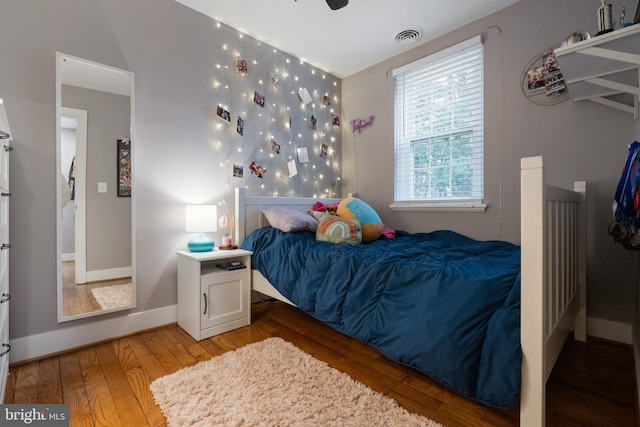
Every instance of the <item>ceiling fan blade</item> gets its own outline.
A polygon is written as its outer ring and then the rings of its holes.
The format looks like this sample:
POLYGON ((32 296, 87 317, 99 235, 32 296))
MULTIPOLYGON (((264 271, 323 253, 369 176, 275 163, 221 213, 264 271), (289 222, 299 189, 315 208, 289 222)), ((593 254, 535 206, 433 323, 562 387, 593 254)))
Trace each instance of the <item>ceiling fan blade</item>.
POLYGON ((337 10, 344 7, 348 5, 348 0, 326 0, 329 7, 333 10, 337 10))

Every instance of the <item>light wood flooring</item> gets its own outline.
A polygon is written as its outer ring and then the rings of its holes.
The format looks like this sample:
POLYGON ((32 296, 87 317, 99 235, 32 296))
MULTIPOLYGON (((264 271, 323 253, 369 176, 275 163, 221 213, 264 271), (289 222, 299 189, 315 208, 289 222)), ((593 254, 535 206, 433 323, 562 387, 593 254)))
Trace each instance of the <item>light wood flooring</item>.
MULTIPOLYGON (((164 426, 167 422, 149 390, 149 384, 157 378, 239 347, 273 336, 279 336, 368 386, 393 398, 409 411, 421 414, 448 426, 517 426, 519 421, 518 409, 497 410, 473 402, 454 393, 420 373, 390 361, 370 346, 355 341, 310 317, 296 308, 280 302, 261 302, 253 305, 253 325, 197 342, 175 324, 16 366, 11 366, 5 403, 70 403, 71 426, 164 426)), ((586 344, 569 338, 548 383, 547 390, 547 426, 607 427, 638 426, 638 416, 632 347, 590 338, 586 344)))
POLYGON ((93 312, 102 310, 102 308, 94 296, 91 290, 99 287, 131 283, 131 277, 117 279, 105 281, 99 281, 82 284, 76 284, 75 279, 75 263, 72 261, 66 261, 62 263, 63 305, 62 309, 64 317, 93 312))

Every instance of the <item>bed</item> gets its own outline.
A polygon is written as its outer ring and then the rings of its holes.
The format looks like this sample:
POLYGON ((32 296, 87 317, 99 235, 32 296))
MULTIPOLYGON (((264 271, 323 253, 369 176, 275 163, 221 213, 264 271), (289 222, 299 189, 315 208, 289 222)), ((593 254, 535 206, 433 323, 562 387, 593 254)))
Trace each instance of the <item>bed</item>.
MULTIPOLYGON (((236 236, 243 246, 253 251, 252 288, 258 292, 299 307, 318 319, 355 338, 371 344, 395 361, 416 368, 465 396, 494 407, 511 407, 520 403, 520 425, 541 427, 545 421, 545 384, 566 338, 572 329, 577 340, 586 340, 586 182, 576 182, 571 190, 545 184, 543 157, 530 157, 521 159, 521 246, 499 241, 478 242, 451 231, 412 234, 399 232, 396 238, 359 245, 333 245, 315 241, 311 232, 284 233, 269 226, 261 210, 274 206, 302 210, 311 208, 319 199, 252 196, 245 195, 243 189, 236 189, 236 236)), ((323 203, 329 204, 342 199, 322 199, 323 203)))

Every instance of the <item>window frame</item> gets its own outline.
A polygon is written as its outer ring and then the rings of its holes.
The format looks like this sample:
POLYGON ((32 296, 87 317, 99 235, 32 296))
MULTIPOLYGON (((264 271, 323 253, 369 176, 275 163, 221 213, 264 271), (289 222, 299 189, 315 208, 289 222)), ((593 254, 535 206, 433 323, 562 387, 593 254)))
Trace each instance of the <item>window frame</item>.
POLYGON ((453 212, 484 212, 488 206, 484 203, 485 192, 484 184, 485 178, 485 161, 484 157, 485 145, 484 134, 485 125, 484 121, 485 99, 485 63, 484 55, 485 51, 481 35, 472 38, 394 69, 392 75, 393 80, 394 142, 393 150, 394 160, 394 203, 389 207, 395 211, 423 211, 427 210, 453 212), (452 128, 443 133, 448 137, 464 133, 466 129, 474 128, 481 139, 473 148, 481 150, 478 156, 480 168, 479 176, 471 179, 479 180, 480 197, 464 198, 428 198, 422 199, 400 198, 398 188, 399 170, 408 167, 412 169, 415 163, 411 158, 411 154, 406 154, 399 161, 399 150, 422 141, 438 137, 438 133, 433 133, 406 138, 402 141, 398 141, 399 133, 398 126, 404 127, 404 121, 400 122, 398 110, 402 116, 404 106, 398 106, 397 95, 397 77, 405 73, 416 70, 464 51, 479 46, 481 50, 480 65, 480 93, 478 98, 481 104, 478 116, 480 120, 479 126, 452 128), (403 145, 399 149, 399 144, 403 145))

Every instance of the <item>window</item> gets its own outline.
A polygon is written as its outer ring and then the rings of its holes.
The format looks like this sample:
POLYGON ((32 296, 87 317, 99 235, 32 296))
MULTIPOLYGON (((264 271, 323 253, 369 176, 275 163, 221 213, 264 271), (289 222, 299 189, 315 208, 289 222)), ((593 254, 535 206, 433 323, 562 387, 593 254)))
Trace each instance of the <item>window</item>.
POLYGON ((443 208, 484 210, 483 164, 483 45, 479 36, 394 70, 395 92, 395 195, 393 208, 443 208))

